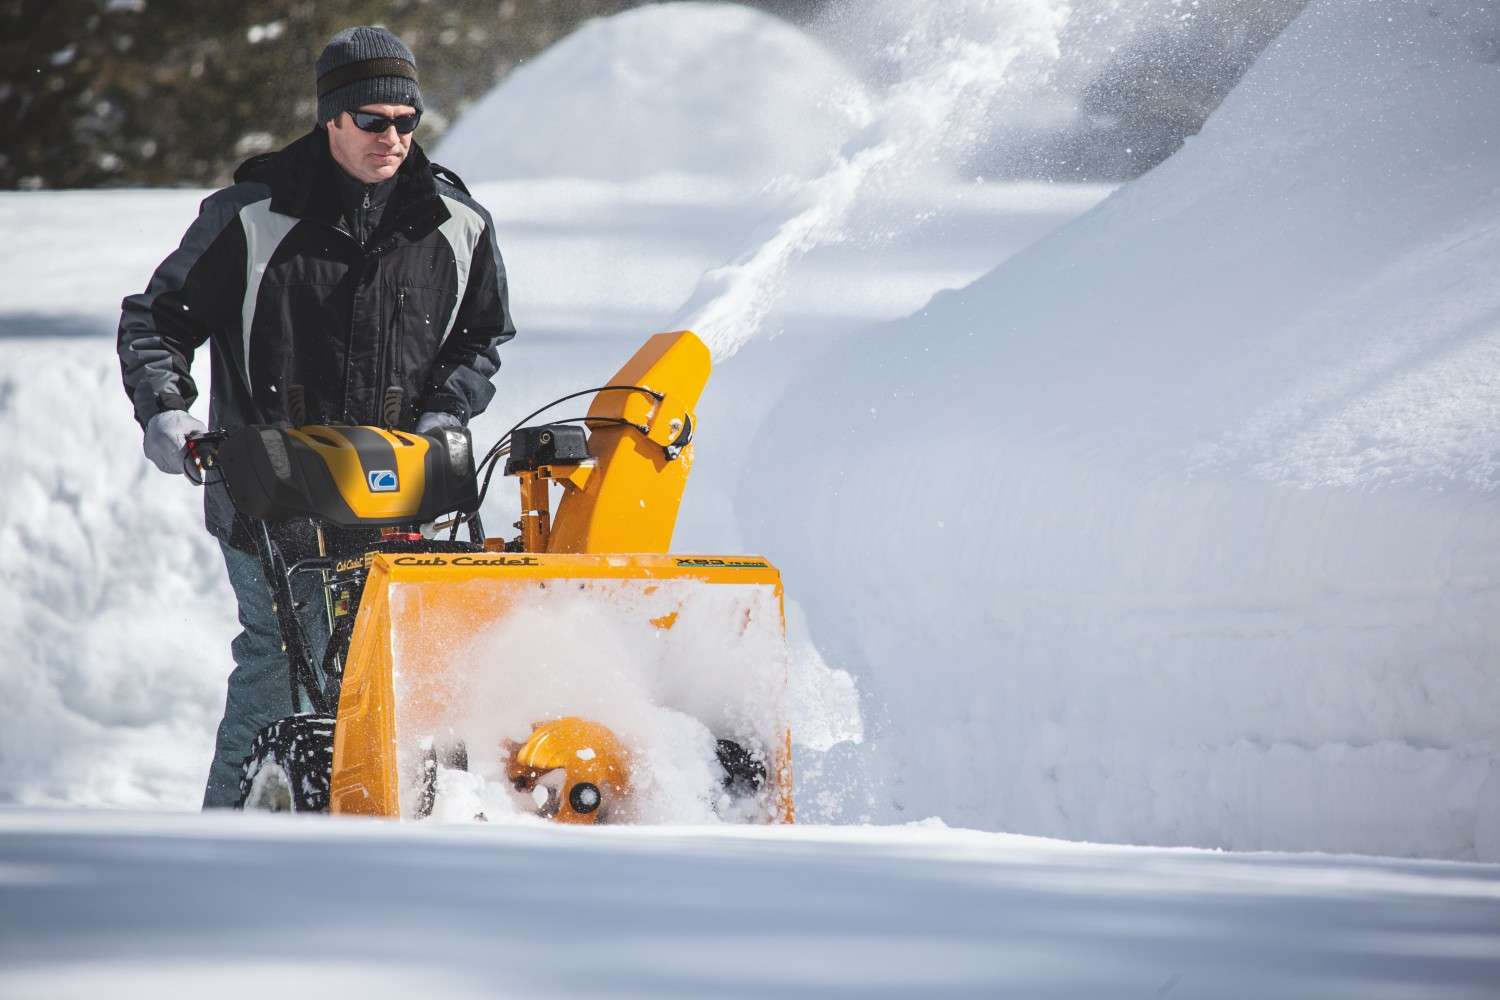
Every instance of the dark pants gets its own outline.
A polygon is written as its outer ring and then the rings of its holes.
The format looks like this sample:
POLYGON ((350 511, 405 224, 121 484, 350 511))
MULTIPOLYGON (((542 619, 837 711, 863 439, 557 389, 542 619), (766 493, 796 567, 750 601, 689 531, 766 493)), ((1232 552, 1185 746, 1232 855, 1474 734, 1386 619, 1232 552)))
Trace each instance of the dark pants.
MULTIPOLYGON (((238 800, 241 769, 258 730, 293 713, 288 663, 273 610, 271 592, 264 579, 258 556, 221 544, 229 580, 235 592, 242 631, 230 644, 235 667, 229 677, 225 712, 218 731, 214 758, 210 770, 203 803, 204 809, 233 807, 238 800)), ((314 574, 305 574, 296 583, 295 598, 306 604, 300 616, 314 662, 320 663, 329 636, 319 581, 314 574)), ((309 711, 305 701, 295 711, 309 711)))

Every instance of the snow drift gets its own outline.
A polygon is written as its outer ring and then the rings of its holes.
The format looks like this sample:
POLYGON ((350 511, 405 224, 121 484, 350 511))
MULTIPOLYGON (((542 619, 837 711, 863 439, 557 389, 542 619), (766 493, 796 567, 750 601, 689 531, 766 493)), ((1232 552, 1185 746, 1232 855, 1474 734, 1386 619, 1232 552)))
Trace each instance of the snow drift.
POLYGON ((821 166, 858 121, 865 99, 861 85, 832 54, 807 35, 779 19, 747 7, 709 3, 656 4, 590 22, 511 75, 472 107, 446 135, 435 156, 475 182, 531 177, 640 178, 664 172, 734 177, 758 185, 782 174, 804 174, 821 166))
POLYGON ((747 465, 791 463, 778 481, 744 477, 737 506, 745 531, 781 559, 825 655, 856 672, 885 720, 878 737, 890 817, 942 814, 948 822, 1078 839, 1500 858, 1500 616, 1500 519, 1496 518, 1500 399, 1500 118, 1475 111, 1500 105, 1499 12, 1456 4, 1326 1, 1313 4, 1263 56, 1197 137, 1167 163, 969 287, 835 350, 779 401, 747 465), (818 448, 795 454, 782 443, 812 426, 825 429, 818 448), (799 518, 773 493, 787 477, 801 484, 799 518))

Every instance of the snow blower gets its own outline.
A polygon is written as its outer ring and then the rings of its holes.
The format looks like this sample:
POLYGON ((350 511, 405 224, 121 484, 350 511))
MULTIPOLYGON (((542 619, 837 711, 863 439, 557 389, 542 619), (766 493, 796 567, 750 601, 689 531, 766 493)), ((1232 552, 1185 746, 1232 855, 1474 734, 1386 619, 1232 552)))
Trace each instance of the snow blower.
POLYGON ((452 788, 502 788, 513 809, 563 822, 622 822, 646 816, 638 792, 684 774, 709 775, 711 787, 688 789, 726 818, 754 822, 793 821, 790 735, 783 716, 786 664, 781 582, 776 568, 760 556, 668 554, 693 454, 694 408, 710 373, 710 352, 691 331, 653 336, 607 384, 563 397, 523 419, 476 461, 467 429, 419 434, 371 426, 251 426, 198 437, 189 448, 200 479, 220 477, 252 536, 273 594, 297 713, 260 731, 243 768, 241 807, 406 818, 453 814, 442 802, 452 788), (501 466, 519 481, 520 513, 514 538, 486 537, 478 515, 492 478, 501 466), (293 593, 304 574, 314 576, 331 639, 315 663, 293 593), (613 695, 621 692, 694 725, 671 727, 679 746, 613 695), (300 521, 316 540, 317 554, 287 562, 284 529, 300 521), (527 425, 552 405, 592 395, 587 417, 527 425), (673 753, 707 759, 701 768, 662 766, 673 753), (329 543, 334 536, 361 540, 354 550, 329 543))

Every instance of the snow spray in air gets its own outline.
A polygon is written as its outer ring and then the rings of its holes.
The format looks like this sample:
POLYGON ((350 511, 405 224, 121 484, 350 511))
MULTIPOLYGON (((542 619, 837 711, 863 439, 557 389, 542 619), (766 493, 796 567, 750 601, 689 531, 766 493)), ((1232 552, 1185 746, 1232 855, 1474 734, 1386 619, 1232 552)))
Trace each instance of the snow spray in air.
POLYGON ((1060 55, 1059 37, 1067 21, 1070 7, 1052 0, 943 0, 914 8, 902 3, 902 17, 887 20, 903 27, 884 47, 897 79, 859 115, 862 127, 821 175, 789 186, 785 207, 770 236, 728 263, 705 273, 672 325, 695 330, 711 348, 717 361, 732 355, 755 335, 784 290, 788 269, 811 249, 842 237, 845 219, 864 193, 914 173, 931 164, 952 161, 983 134, 983 119, 1002 92, 1042 76, 1060 55))

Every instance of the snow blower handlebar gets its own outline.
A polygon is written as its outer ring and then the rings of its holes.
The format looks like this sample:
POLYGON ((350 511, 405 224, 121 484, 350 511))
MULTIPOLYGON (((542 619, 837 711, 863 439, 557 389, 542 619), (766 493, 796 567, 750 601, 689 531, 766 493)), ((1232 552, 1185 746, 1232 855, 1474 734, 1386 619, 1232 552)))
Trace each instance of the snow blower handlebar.
POLYGON ((207 485, 210 471, 214 468, 217 448, 227 436, 227 432, 221 430, 189 434, 182 452, 182 460, 185 476, 196 485, 207 485))
POLYGON ((607 384, 562 396, 518 421, 475 465, 468 430, 446 430, 424 435, 373 427, 319 426, 255 426, 195 435, 183 451, 192 481, 223 483, 239 514, 253 521, 307 518, 343 529, 413 528, 452 511, 449 540, 456 542, 459 525, 467 523, 472 544, 485 544, 478 514, 502 458, 506 473, 520 479, 522 535, 504 547, 535 552, 578 553, 617 551, 667 552, 688 473, 696 424, 692 411, 706 383, 712 362, 706 345, 690 331, 653 335, 607 384), (586 395, 594 398, 587 414, 530 428, 525 423, 553 406, 586 395), (563 491, 553 526, 547 484, 556 482, 563 491))

